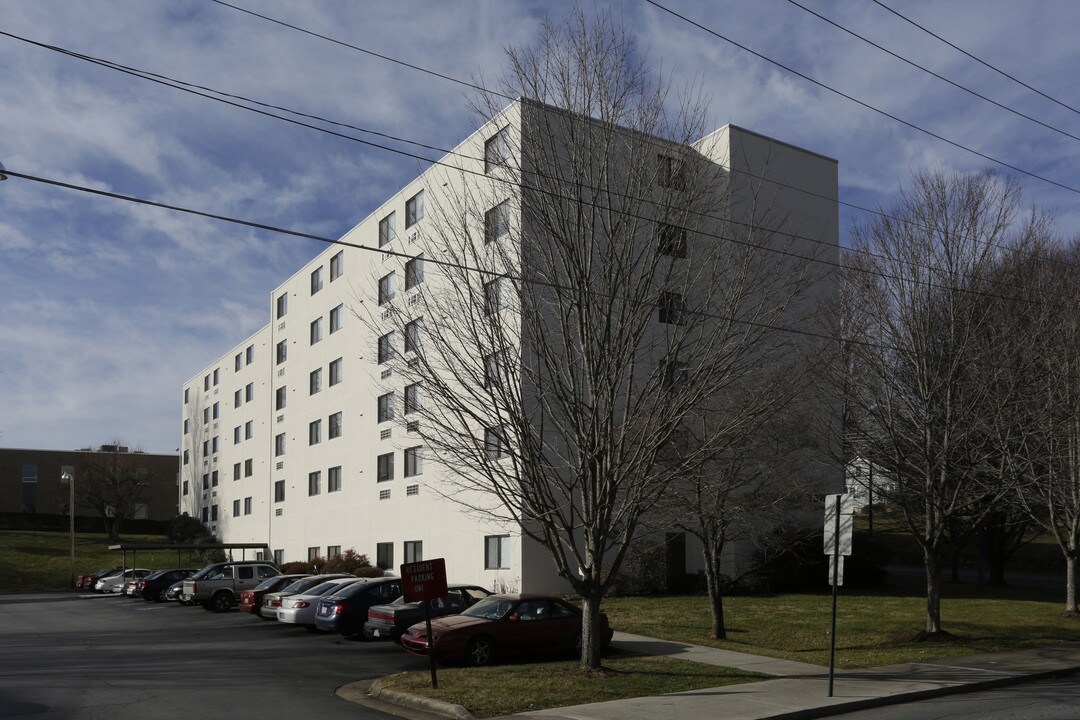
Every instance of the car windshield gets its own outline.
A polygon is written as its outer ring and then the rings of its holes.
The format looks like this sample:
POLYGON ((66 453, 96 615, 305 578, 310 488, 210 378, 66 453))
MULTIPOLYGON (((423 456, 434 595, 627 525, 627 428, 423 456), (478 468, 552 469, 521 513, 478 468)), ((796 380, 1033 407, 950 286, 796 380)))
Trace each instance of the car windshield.
POLYGON ((317 576, 313 576, 300 579, 287 586, 281 591, 284 593, 299 593, 304 592, 324 582, 324 580, 317 576))
POLYGON ((337 589, 350 582, 349 580, 335 580, 333 581, 327 581, 308 590, 305 594, 312 596, 322 596, 337 589))
POLYGON ((278 581, 280 579, 276 577, 272 577, 265 580, 257 585, 253 590, 263 590, 263 591, 272 589, 278 581))
POLYGON ((210 565, 203 568, 197 572, 192 575, 190 579, 195 580, 204 579, 207 575, 220 569, 220 566, 216 565, 210 565))
POLYGON ((510 600, 503 598, 496 598, 490 597, 479 601, 461 613, 462 615, 467 616, 493 620, 501 619, 508 614, 513 604, 510 600))

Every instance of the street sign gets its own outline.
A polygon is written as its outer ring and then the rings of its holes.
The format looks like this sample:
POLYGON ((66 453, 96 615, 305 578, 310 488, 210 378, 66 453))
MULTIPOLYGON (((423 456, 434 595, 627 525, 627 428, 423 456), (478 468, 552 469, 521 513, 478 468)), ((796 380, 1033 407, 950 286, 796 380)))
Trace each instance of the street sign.
POLYGON ((445 565, 445 560, 441 558, 404 564, 400 565, 404 602, 420 602, 444 596, 448 593, 445 565))
POLYGON ((845 556, 851 555, 852 551, 853 518, 854 510, 854 499, 852 494, 826 496, 825 503, 824 538, 823 548, 826 555, 838 554, 845 556), (840 512, 839 523, 837 523, 837 508, 840 512))

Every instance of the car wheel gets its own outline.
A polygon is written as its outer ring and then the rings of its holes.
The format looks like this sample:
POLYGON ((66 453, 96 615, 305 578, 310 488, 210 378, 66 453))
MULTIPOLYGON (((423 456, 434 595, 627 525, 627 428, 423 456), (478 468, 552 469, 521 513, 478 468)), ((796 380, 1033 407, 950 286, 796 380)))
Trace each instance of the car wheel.
POLYGON ((167 589, 161 589, 157 594, 155 598, 157 602, 163 602, 167 601, 167 589))
POLYGON ((213 596, 210 602, 210 609, 215 612, 225 612, 232 608, 232 600, 227 592, 219 592, 213 596))
POLYGON ((485 636, 472 639, 467 647, 465 657, 468 664, 475 666, 486 666, 492 664, 494 658, 495 650, 493 641, 485 636))

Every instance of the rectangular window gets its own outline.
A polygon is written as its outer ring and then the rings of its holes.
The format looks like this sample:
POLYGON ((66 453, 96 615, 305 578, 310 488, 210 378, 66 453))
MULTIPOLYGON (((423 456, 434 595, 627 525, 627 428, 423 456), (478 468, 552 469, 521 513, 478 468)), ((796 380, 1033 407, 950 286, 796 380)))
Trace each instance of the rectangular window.
POLYGON ((208 424, 210 420, 209 413, 211 408, 203 408, 203 425, 208 424))
POLYGON ((253 439, 253 421, 246 421, 244 426, 245 430, 245 439, 253 439))
POLYGON ((421 317, 406 324, 404 330, 404 349, 406 353, 411 352, 416 353, 420 351, 423 322, 421 317))
POLYGON ((404 413, 407 415, 421 409, 421 383, 414 383, 404 387, 404 413))
POLYGON ((183 421, 183 434, 189 434, 190 426, 190 419, 186 418, 183 421))
POLYGON ((657 156, 658 165, 657 170, 657 182, 662 187, 680 190, 684 189, 685 183, 685 173, 682 160, 666 154, 660 153, 657 156))
POLYGON ((686 363, 679 362, 672 356, 664 360, 663 364, 664 382, 665 386, 672 387, 684 386, 688 379, 689 373, 688 367, 686 363))
POLYGON ((313 345, 322 340, 322 317, 320 317, 310 323, 310 345, 313 345))
POLYGON ((213 385, 216 386, 219 384, 219 375, 220 369, 216 367, 213 371, 213 385))
POLYGON ((211 376, 209 374, 204 377, 204 391, 208 391, 210 387, 210 378, 211 376))
POLYGON ((392 301, 395 296, 395 273, 392 272, 378 279, 378 305, 382 306, 392 301))
POLYGON ((251 477, 253 473, 253 459, 247 459, 244 463, 244 477, 251 477))
POLYGON ((188 480, 184 480, 182 484, 182 494, 185 496, 189 494, 189 482, 188 480))
POLYGON ((232 517, 238 517, 241 512, 241 499, 237 499, 233 501, 232 510, 232 517))
POLYGON ((405 265, 405 290, 407 291, 422 284, 424 279, 423 262, 423 256, 421 255, 408 260, 405 265))
POLYGON ((313 546, 308 548, 307 552, 307 556, 308 563, 319 558, 319 546, 313 546))
POLYGON ((321 471, 316 471, 309 473, 308 484, 308 492, 309 496, 315 496, 321 493, 321 471))
POLYGON ((248 497, 244 498, 244 515, 250 515, 252 512, 252 497, 248 497))
POLYGON ((207 524, 209 521, 209 508, 204 506, 201 511, 202 520, 203 524, 207 524))
POLYGON ((336 466, 328 469, 327 474, 327 492, 336 492, 341 490, 341 466, 336 466))
POLYGON ((309 373, 309 395, 314 395, 321 391, 322 383, 322 368, 317 368, 309 373))
POLYGON ((217 453, 219 449, 219 436, 213 436, 211 443, 211 453, 217 453))
POLYGON ((209 448, 209 441, 207 440, 203 442, 202 449, 202 455, 205 459, 210 453, 209 448))
POLYGON ((497 241, 509 232, 510 214, 510 208, 509 201, 504 201, 485 212, 484 227, 484 239, 486 245, 497 241))
POLYGON ((394 419, 394 393, 390 392, 378 397, 377 414, 377 422, 380 423, 392 420, 394 419))
POLYGON ((484 310, 487 315, 493 315, 504 308, 508 307, 506 285, 505 278, 500 277, 484 284, 484 310))
POLYGON ((330 282, 332 282, 343 274, 343 250, 335 254, 330 261, 330 282))
POLYGON ((656 227, 656 236, 658 252, 663 255, 678 258, 687 258, 687 231, 683 228, 660 222, 656 227))
POLYGON ((216 488, 219 484, 219 471, 215 470, 211 474, 211 486, 216 488))
POLYGON ((395 357, 394 346, 393 347, 395 333, 392 331, 378 338, 377 356, 378 364, 382 364, 391 360, 395 357))
POLYGON ((394 456, 393 452, 377 456, 377 482, 389 481, 394 479, 394 456))
POLYGON ((219 403, 215 402, 212 406, 212 418, 216 420, 219 419, 219 403))
POLYGON ((233 464, 233 480, 235 481, 240 479, 241 475, 241 463, 238 462, 233 464))
POLYGON ((287 357, 287 340, 278 341, 276 348, 276 361, 278 365, 286 361, 287 357))
POLYGON ((508 165, 510 155, 509 140, 509 126, 505 126, 498 131, 491 137, 485 141, 484 152, 485 173, 490 173, 494 168, 508 165))
POLYGON ((184 403, 187 404, 190 402, 190 388, 184 388, 184 403))
POLYGON ((328 439, 333 439, 341 436, 342 432, 342 412, 338 412, 329 416, 328 421, 328 439))
POLYGON ((391 213, 379 221, 379 247, 385 246, 394 240, 396 236, 395 219, 395 212, 391 213))
POLYGON ((253 399, 253 383, 248 383, 245 388, 245 402, 251 402, 253 399))
POLYGON ((275 436, 275 456, 279 457, 285 454, 285 447, 286 435, 282 433, 275 436))
POLYGON ((323 287, 323 268, 321 266, 312 271, 310 278, 310 285, 311 295, 318 293, 323 287))
POLYGON ((209 490, 209 473, 204 473, 202 476, 202 490, 209 490))
POLYGON ((685 310, 685 301, 680 293, 664 291, 660 293, 659 304, 659 322, 667 324, 680 324, 685 310))
POLYGON ((424 192, 420 191, 406 202, 406 220, 405 225, 406 229, 410 228, 424 217, 424 192))
POLYGON ((246 365, 251 365, 254 361, 254 346, 252 345, 246 348, 245 353, 245 361, 246 365))
POLYGON ((240 371, 243 366, 243 353, 238 353, 234 359, 234 371, 240 371))
POLYGON ((234 408, 237 408, 241 406, 243 402, 243 391, 239 389, 234 392, 234 408))
POLYGON ((505 439, 499 430, 495 428, 485 428, 484 444, 485 452, 490 459, 498 460, 507 457, 508 453, 505 439))
POLYGON ((422 445, 404 449, 404 478, 413 477, 422 474, 423 470, 422 463, 422 445))
POLYGON ((286 315, 287 311, 288 295, 284 293, 276 298, 276 318, 281 319, 286 315))
POLYGON ((404 562, 407 563, 419 562, 423 560, 423 545, 422 541, 404 541, 404 562))
POLYGON ((280 567, 284 562, 284 549, 276 549, 273 551, 274 563, 280 567))
POLYGON ((190 458, 188 449, 184 449, 183 454, 183 464, 185 465, 189 464, 189 460, 190 458))
POLYGON ((485 536, 485 569, 510 569, 509 543, 509 535, 485 536))
POLYGON ((340 383, 342 380, 342 364, 343 358, 339 358, 329 363, 329 386, 333 386, 340 383))
POLYGON ((395 545, 391 542, 381 542, 376 544, 376 566, 384 570, 394 570, 394 566, 393 549, 395 545))
POLYGON ((275 409, 280 410, 285 409, 287 401, 287 386, 282 386, 276 389, 275 404, 275 409))
POLYGON ((219 512, 217 503, 211 506, 211 517, 210 515, 211 522, 217 522, 219 518, 219 512))
POLYGON ((341 549, 340 545, 334 545, 332 546, 327 546, 326 559, 332 559, 341 556, 341 549))
POLYGON ((234 441, 233 439, 234 444, 239 444, 241 441, 241 435, 242 427, 237 425, 234 429, 234 441))
POLYGON ((483 386, 490 389, 502 387, 506 373, 506 350, 501 350, 494 353, 489 354, 484 357, 484 371, 483 386))
POLYGON ((321 442, 321 420, 316 420, 309 423, 309 445, 314 445, 321 442))
POLYGON ((274 482, 274 502, 283 502, 285 498, 285 480, 279 480, 274 482))
POLYGON ((329 333, 332 334, 338 331, 342 328, 343 316, 343 305, 340 304, 331 310, 329 316, 329 333))

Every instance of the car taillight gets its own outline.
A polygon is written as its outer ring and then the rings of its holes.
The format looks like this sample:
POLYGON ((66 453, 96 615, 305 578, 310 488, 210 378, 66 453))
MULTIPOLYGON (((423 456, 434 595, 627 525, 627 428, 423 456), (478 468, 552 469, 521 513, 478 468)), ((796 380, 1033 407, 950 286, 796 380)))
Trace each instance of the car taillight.
POLYGON ((343 610, 347 609, 348 605, 344 603, 340 603, 335 605, 333 612, 334 615, 339 615, 343 610))
POLYGON ((147 584, 146 580, 140 580, 137 585, 138 589, 142 590, 146 588, 147 584))
POLYGON ((193 594, 197 593, 198 589, 197 583, 193 582, 191 585, 192 590, 192 594, 193 594))
POLYGON ((297 601, 291 606, 294 608, 306 608, 310 606, 308 602, 300 600, 302 601, 297 601))
POLYGON ((270 606, 275 607, 280 607, 282 603, 282 599, 280 598, 274 598, 269 604, 270 606))
POLYGON ((393 616, 382 613, 369 612, 369 620, 378 620, 388 622, 393 622, 393 616))

